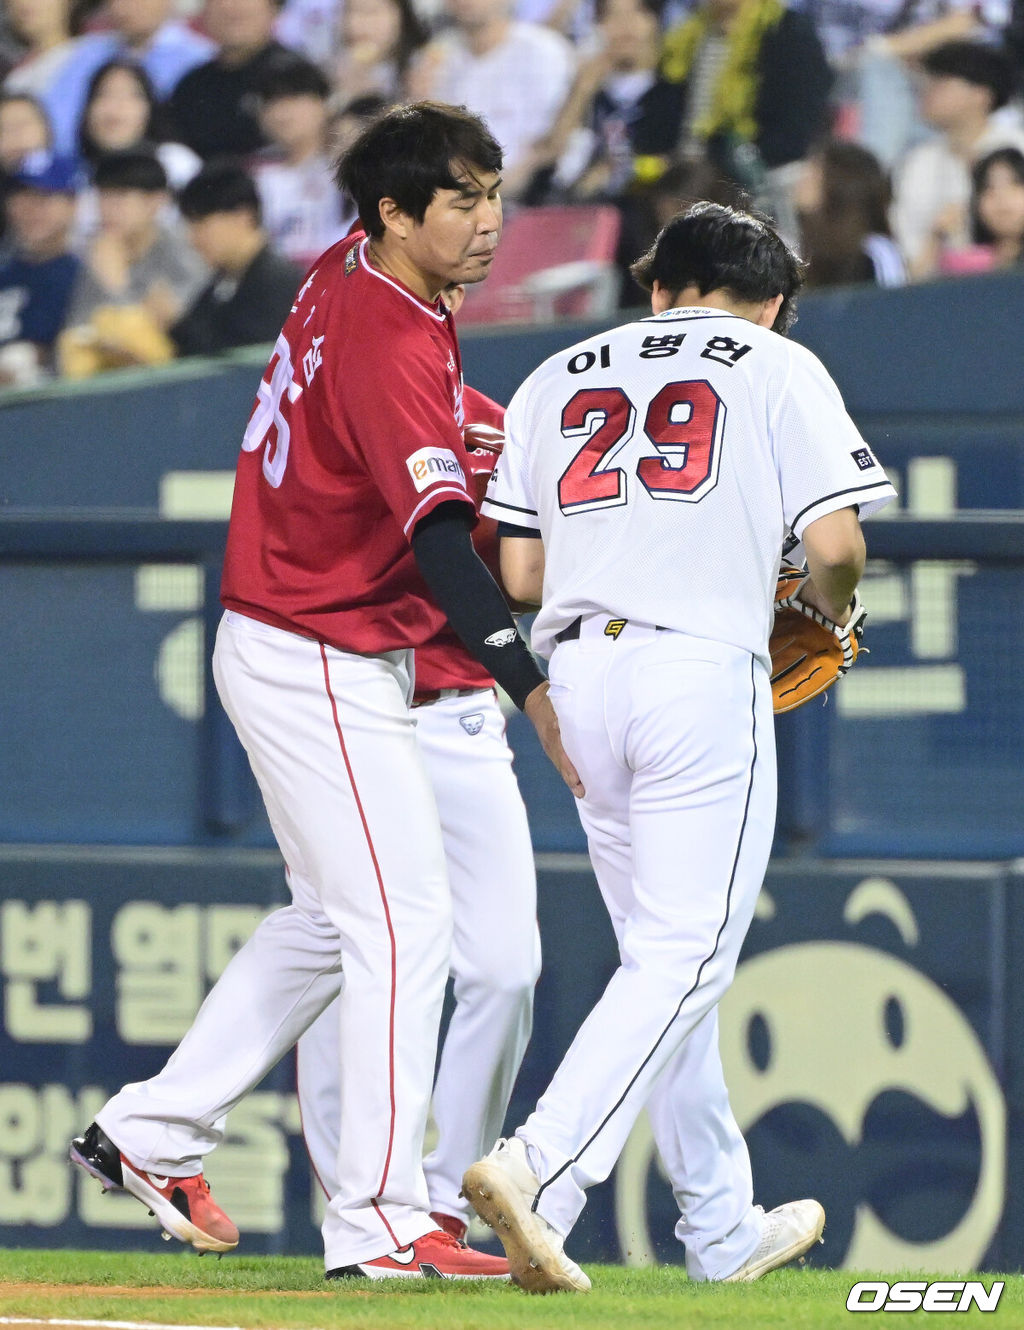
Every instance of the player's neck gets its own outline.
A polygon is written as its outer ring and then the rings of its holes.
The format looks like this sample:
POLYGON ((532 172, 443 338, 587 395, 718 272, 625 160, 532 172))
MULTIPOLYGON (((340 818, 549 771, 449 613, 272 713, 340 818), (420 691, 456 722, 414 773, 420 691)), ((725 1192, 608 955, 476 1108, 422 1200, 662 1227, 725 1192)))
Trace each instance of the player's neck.
POLYGON ((442 287, 408 260, 402 252, 389 243, 387 233, 382 239, 372 238, 367 246, 367 256, 371 265, 384 274, 395 279, 427 303, 435 303, 442 287))
POLYGON ((652 305, 655 313, 667 312, 669 308, 708 308, 718 310, 744 318, 751 322, 759 323, 764 305, 758 301, 754 303, 737 300, 728 290, 718 289, 702 294, 696 286, 691 286, 672 294, 662 287, 652 305))

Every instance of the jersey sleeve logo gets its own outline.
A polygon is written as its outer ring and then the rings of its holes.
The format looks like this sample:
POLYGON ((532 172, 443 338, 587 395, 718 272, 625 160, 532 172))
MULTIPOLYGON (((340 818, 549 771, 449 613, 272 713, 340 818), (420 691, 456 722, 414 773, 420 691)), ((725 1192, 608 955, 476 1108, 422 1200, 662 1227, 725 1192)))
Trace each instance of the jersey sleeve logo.
POLYGON ((863 471, 871 470, 878 463, 869 447, 863 447, 852 452, 851 457, 859 469, 863 471))
POLYGON ((466 487, 465 475, 461 464, 452 450, 443 448, 421 448, 406 459, 406 464, 417 491, 422 492, 431 485, 441 480, 456 481, 462 488, 466 487))
POLYGON ((484 644, 489 646, 502 647, 509 645, 517 639, 518 634, 516 628, 512 627, 503 629, 491 634, 484 639, 484 644))

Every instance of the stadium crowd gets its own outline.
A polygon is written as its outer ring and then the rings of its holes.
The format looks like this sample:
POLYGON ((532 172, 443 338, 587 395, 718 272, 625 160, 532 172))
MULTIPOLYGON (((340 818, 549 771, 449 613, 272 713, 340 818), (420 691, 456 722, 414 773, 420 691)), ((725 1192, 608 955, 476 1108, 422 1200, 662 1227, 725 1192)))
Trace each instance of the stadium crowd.
POLYGON ((1024 0, 1 0, 0 46, 0 385, 31 385, 52 375, 77 376, 273 340, 307 266, 355 221, 354 207, 333 185, 332 158, 370 118, 396 102, 426 98, 466 105, 484 117, 505 150, 505 217, 537 207, 611 205, 616 211, 620 304, 640 302, 625 269, 678 207, 697 197, 752 203, 770 215, 809 263, 809 285, 871 282, 886 286, 1024 262, 1024 117, 1017 87, 1024 58, 1024 0))

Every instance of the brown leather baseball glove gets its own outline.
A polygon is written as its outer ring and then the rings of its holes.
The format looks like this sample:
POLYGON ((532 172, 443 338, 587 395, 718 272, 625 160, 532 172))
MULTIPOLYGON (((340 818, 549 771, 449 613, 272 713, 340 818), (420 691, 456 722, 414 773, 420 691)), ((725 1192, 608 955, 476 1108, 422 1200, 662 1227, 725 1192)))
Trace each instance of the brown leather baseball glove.
POLYGON ((771 683, 775 714, 793 710, 827 690, 853 666, 862 648, 860 644, 866 613, 855 591, 849 621, 843 627, 799 598, 799 591, 807 577, 805 571, 784 565, 779 572, 775 603, 775 620, 769 643, 772 664, 771 683))

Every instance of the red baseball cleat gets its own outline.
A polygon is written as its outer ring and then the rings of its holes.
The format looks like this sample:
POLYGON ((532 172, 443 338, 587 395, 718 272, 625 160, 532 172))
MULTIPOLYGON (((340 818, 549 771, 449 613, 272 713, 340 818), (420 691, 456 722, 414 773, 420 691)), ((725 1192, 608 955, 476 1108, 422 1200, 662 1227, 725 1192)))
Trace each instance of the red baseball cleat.
POLYGON ((199 1252, 225 1252, 233 1250, 239 1242, 239 1230, 213 1200, 209 1186, 202 1173, 186 1177, 158 1177, 135 1167, 94 1121, 82 1136, 71 1141, 69 1158, 102 1183, 104 1190, 124 1190, 139 1199, 158 1220, 165 1232, 192 1246, 199 1252))
POLYGON ((437 1223, 438 1227, 447 1233, 457 1241, 461 1243, 466 1243, 467 1224, 462 1220, 452 1215, 441 1212, 430 1212, 430 1217, 437 1223))
POLYGON ((470 1249, 442 1229, 436 1229, 406 1246, 381 1257, 328 1271, 324 1277, 328 1280, 367 1276, 372 1279, 398 1278, 485 1279, 509 1279, 510 1272, 507 1260, 470 1249))

